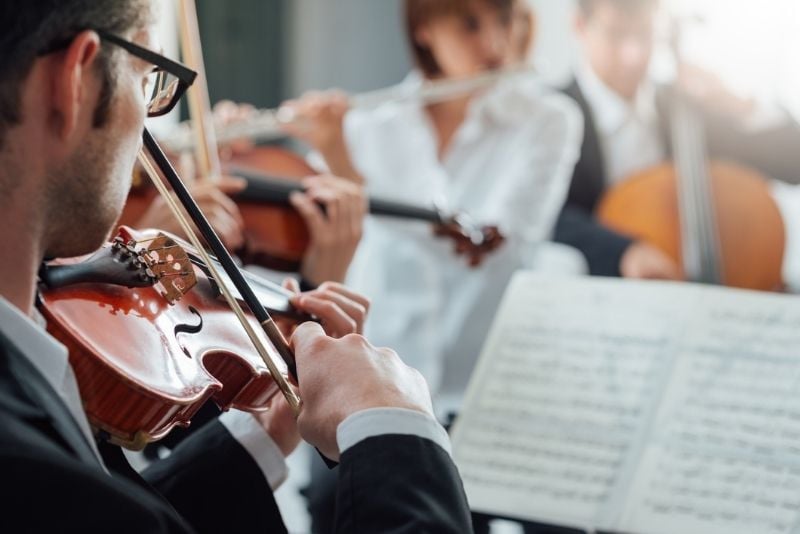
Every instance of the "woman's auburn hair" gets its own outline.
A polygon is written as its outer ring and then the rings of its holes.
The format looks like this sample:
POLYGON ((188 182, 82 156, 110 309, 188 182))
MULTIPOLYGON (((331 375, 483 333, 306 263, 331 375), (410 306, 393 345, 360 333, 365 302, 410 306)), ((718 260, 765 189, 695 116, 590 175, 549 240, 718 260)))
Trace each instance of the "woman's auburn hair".
POLYGON ((417 32, 422 25, 432 20, 443 16, 454 15, 463 15, 469 13, 470 5, 477 2, 486 4, 503 13, 511 14, 514 6, 519 0, 405 0, 405 15, 406 33, 410 44, 412 55, 417 66, 426 77, 433 77, 441 74, 441 70, 432 53, 428 48, 419 44, 416 39, 417 32))

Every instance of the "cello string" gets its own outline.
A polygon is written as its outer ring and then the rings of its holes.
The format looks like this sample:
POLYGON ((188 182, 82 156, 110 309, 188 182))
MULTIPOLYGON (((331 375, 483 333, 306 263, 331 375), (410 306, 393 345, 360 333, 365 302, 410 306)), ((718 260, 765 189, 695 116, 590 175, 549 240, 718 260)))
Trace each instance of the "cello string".
POLYGON ((690 230, 693 226, 694 208, 691 189, 688 182, 688 174, 691 170, 687 168, 686 127, 684 119, 684 112, 681 101, 676 98, 672 105, 674 125, 672 129, 673 145, 675 149, 675 160, 677 176, 676 184, 678 197, 679 217, 682 251, 682 259, 685 275, 690 279, 696 279, 699 275, 698 270, 694 237, 690 230))

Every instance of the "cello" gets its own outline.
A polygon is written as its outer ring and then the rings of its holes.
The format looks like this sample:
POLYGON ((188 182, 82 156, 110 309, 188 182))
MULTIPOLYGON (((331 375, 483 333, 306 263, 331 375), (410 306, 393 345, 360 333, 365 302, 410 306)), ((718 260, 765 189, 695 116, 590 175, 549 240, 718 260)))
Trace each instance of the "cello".
MULTIPOLYGON (((785 238, 785 231, 779 210, 770 193, 767 180, 756 171, 730 162, 708 160, 704 127, 696 104, 677 87, 669 103, 670 119, 670 136, 674 161, 636 174, 612 188, 602 198, 597 211, 599 220, 616 231, 644 241, 659 248, 679 264, 687 281, 757 290, 772 291, 782 288, 782 266, 785 238)), ((679 31, 673 31, 672 50, 679 63, 679 31)))

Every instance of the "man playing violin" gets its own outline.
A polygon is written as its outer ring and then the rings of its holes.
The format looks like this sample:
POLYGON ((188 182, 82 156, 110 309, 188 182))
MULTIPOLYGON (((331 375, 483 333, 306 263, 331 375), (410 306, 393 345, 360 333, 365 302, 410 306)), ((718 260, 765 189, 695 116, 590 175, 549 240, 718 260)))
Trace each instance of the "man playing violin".
MULTIPOLYGON (((0 236, 4 252, 0 264, 0 454, 3 476, 0 488, 2 530, 25 531, 208 532, 285 531, 270 490, 283 459, 301 436, 330 458, 341 462, 340 510, 336 522, 338 531, 406 531, 467 532, 470 528, 467 505, 444 431, 433 418, 429 391, 418 373, 404 365, 392 350, 375 348, 357 334, 331 338, 316 324, 301 324, 292 335, 304 407, 295 425, 281 397, 260 421, 247 414, 234 414, 226 421, 213 421, 140 476, 127 466, 116 448, 94 442, 66 350, 36 322, 35 298, 39 265, 45 258, 78 256, 95 250, 106 240, 126 198, 145 116, 155 108, 142 91, 154 67, 173 68, 175 64, 147 50, 155 49, 150 0, 45 0, 21 3, 3 0, 0 4, 0 236)), ((325 301, 322 323, 336 334, 360 331, 368 302, 338 285, 296 298, 296 305, 303 311, 307 298, 325 301)))
MULTIPOLYGON (((607 228, 592 215, 605 190, 634 173, 663 162, 670 154, 666 133, 669 90, 655 86, 647 77, 654 48, 658 0, 580 0, 575 25, 581 53, 574 80, 565 90, 581 107, 586 122, 580 158, 576 166, 567 202, 556 227, 555 240, 579 249, 585 255, 591 274, 637 278, 675 279, 681 276, 679 268, 672 259, 655 247, 607 228)), ((678 80, 679 87, 700 104, 711 156, 753 166, 770 178, 796 183, 796 147, 800 141, 800 127, 785 114, 765 111, 752 101, 733 94, 714 76, 695 67, 683 65, 678 80)))

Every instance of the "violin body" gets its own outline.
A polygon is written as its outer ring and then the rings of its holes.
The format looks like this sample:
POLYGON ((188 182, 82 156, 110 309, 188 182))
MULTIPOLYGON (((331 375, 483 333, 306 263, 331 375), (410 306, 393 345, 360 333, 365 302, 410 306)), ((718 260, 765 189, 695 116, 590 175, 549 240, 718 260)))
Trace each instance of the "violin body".
MULTIPOLYGON (((280 270, 297 270, 309 244, 309 235, 304 221, 288 202, 291 191, 303 191, 299 181, 316 173, 301 156, 286 149, 275 146, 261 146, 233 158, 225 164, 231 174, 246 178, 248 187, 234 197, 245 221, 246 231, 246 247, 239 254, 245 262, 280 270)), ((374 198, 368 198, 368 212, 373 215, 428 222, 433 224, 433 235, 450 239, 454 243, 456 252, 466 256, 471 267, 478 266, 486 255, 494 251, 504 243, 505 239, 497 226, 477 226, 462 214, 446 214, 434 209, 374 198)))
MULTIPOLYGON (((171 305, 157 286, 133 287, 107 283, 76 283, 54 288, 41 283, 38 307, 47 320, 49 333, 67 346, 86 412, 91 424, 109 435, 111 441, 135 450, 164 436, 175 426, 187 426, 195 412, 210 398, 224 410, 235 408, 247 411, 264 411, 278 389, 265 365, 227 304, 221 299, 214 283, 200 267, 191 263, 197 283, 176 302, 171 305)), ((123 240, 147 241, 154 233, 141 233, 122 229, 123 240)), ((247 316, 255 328, 259 327, 254 317, 247 316)), ((274 356, 274 361, 281 365, 280 357, 274 356)))
MULTIPOLYGON (((759 173, 747 168, 726 162, 713 162, 708 166, 713 210, 719 242, 722 278, 724 285, 748 289, 772 291, 782 287, 782 266, 785 238, 785 232, 781 215, 770 193, 767 182, 759 173)), ((683 266, 681 213, 678 193, 679 179, 674 164, 664 164, 637 174, 609 190, 598 207, 598 217, 607 226, 621 233, 647 242, 657 247, 683 266)))
MULTIPOLYGON (((305 222, 297 211, 287 204, 285 199, 273 202, 265 201, 262 196, 251 194, 246 190, 235 198, 241 214, 245 222, 245 248, 237 252, 244 262, 280 271, 299 271, 301 262, 311 241, 305 222)), ((252 191, 255 182, 267 182, 267 176, 284 180, 297 181, 317 174, 303 158, 295 153, 280 147, 267 145, 255 146, 250 150, 237 154, 225 161, 224 168, 235 171, 242 171, 264 175, 264 180, 251 177, 248 188, 252 191)))
MULTIPOLYGON (((246 264, 255 265, 279 271, 290 272, 297 271, 310 241, 309 234, 303 219, 284 199, 271 201, 245 193, 233 196, 244 222, 245 246, 234 253, 246 264)), ((226 161, 225 170, 236 176, 238 170, 248 172, 251 182, 259 180, 258 174, 285 180, 298 181, 304 177, 316 174, 301 157, 285 149, 269 146, 259 146, 226 161)), ((119 221, 120 225, 134 225, 141 218, 158 195, 146 177, 136 177, 119 221)))

